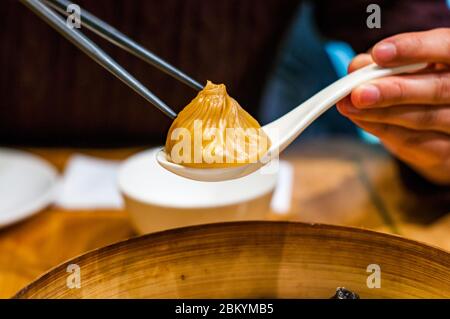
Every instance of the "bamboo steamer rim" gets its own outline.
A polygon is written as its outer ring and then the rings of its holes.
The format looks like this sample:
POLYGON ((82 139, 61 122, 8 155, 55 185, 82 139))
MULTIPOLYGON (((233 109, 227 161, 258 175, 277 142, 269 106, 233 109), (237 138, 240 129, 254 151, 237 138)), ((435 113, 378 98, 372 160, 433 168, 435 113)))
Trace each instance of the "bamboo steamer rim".
MULTIPOLYGON (((115 251, 121 251, 125 248, 134 246, 146 242, 159 244, 163 238, 174 239, 179 239, 183 236, 205 232, 215 233, 216 235, 233 229, 238 230, 251 230, 256 232, 260 230, 266 231, 272 227, 273 230, 284 230, 301 233, 302 229, 312 232, 317 232, 317 237, 322 236, 320 231, 339 234, 339 237, 343 237, 353 234, 357 234, 370 237, 374 244, 399 248, 413 250, 417 253, 433 259, 433 262, 439 263, 450 270, 450 253, 440 248, 394 234, 390 234, 367 229, 354 227, 316 223, 310 223, 286 221, 240 221, 238 222, 227 222, 207 224, 176 228, 147 234, 134 237, 86 252, 68 260, 52 268, 16 293, 12 298, 26 298, 29 293, 39 288, 42 282, 49 278, 54 274, 58 273, 62 268, 65 273, 66 265, 94 258, 97 256, 106 256, 115 251)), ((361 240, 368 244, 368 241, 361 240)))

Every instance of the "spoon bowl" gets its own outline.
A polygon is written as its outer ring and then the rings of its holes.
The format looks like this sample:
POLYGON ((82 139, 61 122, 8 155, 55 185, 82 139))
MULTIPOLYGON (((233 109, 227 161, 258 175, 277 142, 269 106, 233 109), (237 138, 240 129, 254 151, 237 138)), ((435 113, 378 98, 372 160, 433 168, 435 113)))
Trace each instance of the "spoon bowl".
POLYGON ((259 161, 242 165, 225 168, 213 168, 209 169, 201 168, 192 168, 171 162, 163 149, 157 153, 157 160, 160 165, 166 169, 180 176, 191 179, 201 181, 223 181, 243 177, 261 168, 274 160, 278 159, 279 154, 291 143, 310 125, 322 114, 333 106, 340 100, 346 96, 355 88, 364 83, 377 78, 398 74, 418 71, 426 67, 426 63, 414 64, 390 68, 382 68, 375 64, 371 64, 342 78, 328 86, 294 109, 278 119, 262 127, 264 131, 268 136, 271 142, 271 147, 265 155, 259 161))

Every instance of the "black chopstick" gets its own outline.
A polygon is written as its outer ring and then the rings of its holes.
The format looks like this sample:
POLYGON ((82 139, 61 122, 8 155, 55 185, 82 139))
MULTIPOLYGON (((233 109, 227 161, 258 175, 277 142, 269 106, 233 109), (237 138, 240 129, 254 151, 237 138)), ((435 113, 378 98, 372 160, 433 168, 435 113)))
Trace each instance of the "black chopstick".
MULTIPOLYGON (((81 25, 102 37, 110 42, 132 54, 155 67, 196 90, 202 90, 203 86, 193 79, 184 73, 134 41, 110 25, 95 16, 84 9, 81 10, 81 25)), ((42 0, 47 4, 57 10, 62 14, 69 15, 70 13, 66 11, 71 2, 67 0, 42 0)))
POLYGON ((74 28, 69 28, 64 20, 39 0, 19 0, 36 14, 45 21, 67 39, 98 63, 118 78, 156 107, 166 115, 173 119, 178 115, 161 100, 144 86, 93 42, 79 31, 74 28))

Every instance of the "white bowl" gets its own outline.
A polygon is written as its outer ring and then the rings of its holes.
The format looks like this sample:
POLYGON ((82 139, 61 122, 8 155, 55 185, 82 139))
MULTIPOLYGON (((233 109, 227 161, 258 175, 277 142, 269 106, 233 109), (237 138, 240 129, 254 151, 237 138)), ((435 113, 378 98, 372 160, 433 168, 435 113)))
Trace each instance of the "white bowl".
POLYGON ((162 168, 156 161, 156 155, 160 147, 139 153, 126 160, 122 165, 119 171, 119 187, 125 201, 126 208, 137 231, 141 233, 146 233, 191 225, 228 221, 249 220, 266 220, 270 207, 270 202, 277 179, 277 172, 257 171, 247 176, 238 179, 220 182, 203 182, 195 181, 178 176, 162 168))

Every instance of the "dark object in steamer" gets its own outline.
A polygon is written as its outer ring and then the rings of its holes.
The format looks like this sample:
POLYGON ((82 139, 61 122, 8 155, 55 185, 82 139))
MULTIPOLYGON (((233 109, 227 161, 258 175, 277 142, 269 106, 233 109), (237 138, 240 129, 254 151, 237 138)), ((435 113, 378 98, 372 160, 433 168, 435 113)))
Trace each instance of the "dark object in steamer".
POLYGON ((337 287, 335 295, 330 299, 360 299, 359 295, 343 287, 337 287))

